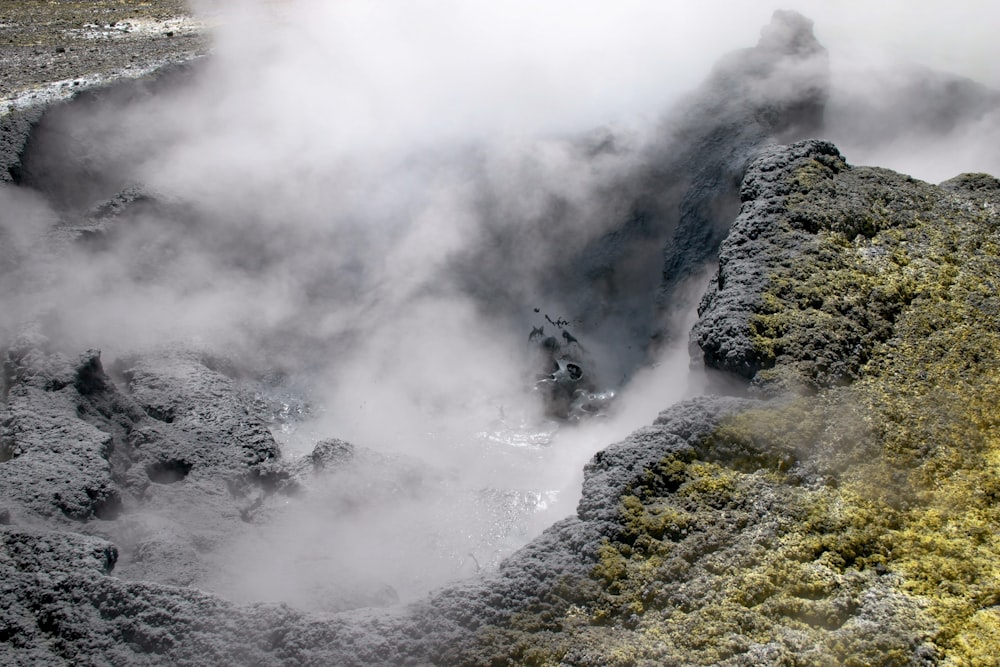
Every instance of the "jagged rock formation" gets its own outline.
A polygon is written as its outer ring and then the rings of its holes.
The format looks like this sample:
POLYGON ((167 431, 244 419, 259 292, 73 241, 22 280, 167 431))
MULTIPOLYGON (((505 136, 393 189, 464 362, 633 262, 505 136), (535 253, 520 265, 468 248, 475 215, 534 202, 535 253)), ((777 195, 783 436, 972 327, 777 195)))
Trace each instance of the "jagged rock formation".
POLYGON ((882 169, 848 166, 833 145, 815 141, 762 151, 744 181, 742 194, 745 204, 720 255, 720 269, 700 308, 701 319, 692 334, 708 365, 740 374, 772 392, 790 388, 818 389, 857 381, 875 349, 893 336, 896 321, 909 307, 923 299, 921 280, 938 257, 931 245, 946 236, 956 249, 973 241, 995 206, 996 179, 986 175, 964 175, 936 187, 882 169), (923 221, 949 221, 950 229, 929 231, 923 221))
POLYGON ((600 384, 627 376, 647 360, 651 337, 674 337, 682 332, 669 331, 668 318, 686 307, 680 287, 714 257, 739 206, 738 189, 746 164, 755 151, 768 142, 807 138, 821 126, 828 90, 829 73, 826 51, 813 35, 812 22, 796 12, 777 11, 756 46, 730 53, 717 64, 708 79, 665 117, 652 144, 635 151, 626 139, 604 131, 564 149, 593 173, 616 169, 596 185, 599 195, 582 202, 558 191, 534 191, 546 182, 526 183, 517 197, 539 198, 534 211, 524 214, 494 200, 485 202, 487 249, 457 262, 461 282, 493 310, 508 309, 521 317, 527 303, 557 304, 583 341, 612 342, 600 384), (533 261, 541 252, 548 259, 543 263, 533 261), (521 215, 515 225, 508 218, 521 215))

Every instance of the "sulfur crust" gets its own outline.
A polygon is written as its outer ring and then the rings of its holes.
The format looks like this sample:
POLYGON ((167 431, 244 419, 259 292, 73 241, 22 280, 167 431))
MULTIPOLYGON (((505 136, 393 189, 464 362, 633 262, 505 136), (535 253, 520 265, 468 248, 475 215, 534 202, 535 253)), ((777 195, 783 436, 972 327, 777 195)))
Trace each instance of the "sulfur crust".
POLYGON ((769 275, 769 287, 748 326, 757 352, 766 362, 753 382, 765 392, 785 396, 726 420, 688 456, 669 455, 645 472, 620 501, 621 528, 603 541, 591 576, 597 590, 568 592, 560 614, 548 609, 545 623, 523 616, 519 626, 493 632, 487 643, 517 648, 507 655, 517 664, 767 664, 908 665, 918 659, 946 665, 992 665, 1000 653, 1000 427, 1000 300, 994 282, 1000 274, 1000 221, 996 214, 998 191, 962 192, 939 188, 882 170, 812 162, 794 171, 783 224, 808 229, 812 241, 769 275))

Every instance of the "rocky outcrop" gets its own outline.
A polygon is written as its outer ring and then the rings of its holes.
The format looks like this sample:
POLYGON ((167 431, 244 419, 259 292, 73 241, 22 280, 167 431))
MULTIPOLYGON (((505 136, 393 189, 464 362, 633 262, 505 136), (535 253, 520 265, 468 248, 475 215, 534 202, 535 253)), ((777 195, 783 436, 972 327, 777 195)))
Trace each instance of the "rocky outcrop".
POLYGON ((260 465, 277 458, 278 449, 266 425, 253 414, 227 377, 208 369, 196 353, 164 353, 147 356, 124 370, 129 389, 122 392, 102 367, 99 351, 91 351, 74 360, 46 350, 45 340, 24 335, 8 353, 5 366, 7 402, 3 414, 2 458, 0 496, 9 521, 17 525, 62 523, 67 529, 95 533, 112 539, 122 547, 120 571, 153 580, 190 584, 201 570, 198 545, 204 530, 229 532, 234 519, 238 528, 241 510, 262 493, 260 465))
POLYGON ((849 166, 831 143, 812 141, 762 151, 749 168, 742 189, 743 207, 720 253, 718 273, 700 308, 701 317, 692 335, 707 365, 740 374, 768 391, 827 387, 850 383, 860 378, 875 349, 892 338, 899 316, 922 299, 927 269, 941 260, 935 247, 946 224, 957 248, 978 237, 977 228, 998 203, 993 176, 964 174, 937 187, 883 169, 849 166))
POLYGON ((48 356, 23 342, 9 352, 5 368, 8 379, 7 400, 3 416, 2 452, 5 463, 0 469, 3 500, 14 519, 19 521, 31 517, 56 518, 60 517, 81 521, 97 517, 112 518, 120 512, 122 503, 121 490, 113 479, 111 459, 115 454, 114 436, 80 418, 79 414, 93 408, 84 393, 96 391, 101 373, 97 354, 87 354, 76 364, 61 356, 48 356))
POLYGON ((604 367, 594 369, 599 386, 612 386, 647 362, 651 336, 672 338, 683 332, 669 330, 669 318, 687 307, 684 281, 692 279, 715 254, 739 208, 738 189, 747 162, 758 148, 773 141, 805 138, 821 126, 829 76, 826 51, 813 35, 812 22, 795 12, 778 11, 756 45, 724 56, 706 81, 663 117, 654 139, 638 148, 611 132, 600 132, 561 149, 586 168, 594 193, 583 202, 553 186, 548 192, 544 173, 517 195, 539 203, 526 213, 494 197, 487 182, 481 212, 488 244, 454 261, 459 283, 496 313, 509 311, 517 320, 538 303, 560 312, 582 343, 602 346, 604 367))
POLYGON ((749 319, 757 312, 763 310, 765 294, 771 285, 770 272, 788 257, 801 254, 803 246, 814 236, 785 219, 785 201, 796 185, 792 175, 796 169, 806 164, 827 164, 831 172, 847 168, 836 148, 829 143, 809 141, 789 148, 777 146, 764 149, 749 166, 741 190, 742 208, 719 255, 719 269, 699 308, 699 319, 691 335, 701 351, 706 364, 751 379, 768 363, 755 348, 749 319))

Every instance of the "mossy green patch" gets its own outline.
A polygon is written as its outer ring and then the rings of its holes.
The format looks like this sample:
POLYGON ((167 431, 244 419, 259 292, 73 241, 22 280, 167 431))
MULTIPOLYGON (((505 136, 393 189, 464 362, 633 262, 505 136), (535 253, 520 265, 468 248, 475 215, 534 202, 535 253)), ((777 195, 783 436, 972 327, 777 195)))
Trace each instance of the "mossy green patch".
POLYGON ((738 456, 733 467, 724 461, 691 460, 681 470, 675 457, 664 458, 622 501, 623 530, 619 538, 603 544, 595 574, 604 586, 594 623, 633 629, 616 651, 628 650, 632 660, 670 659, 685 664, 716 664, 757 646, 783 642, 789 631, 819 647, 816 664, 849 664, 854 657, 887 653, 900 656, 883 664, 905 664, 910 646, 904 639, 881 644, 849 625, 864 604, 864 593, 890 574, 887 535, 898 528, 899 513, 866 477, 852 478, 873 442, 852 443, 853 457, 809 454, 842 447, 845 436, 873 440, 874 433, 858 419, 854 392, 842 388, 816 402, 800 399, 779 407, 742 413, 722 424, 700 449, 705 457, 718 456, 724 443, 741 451, 760 453, 759 462, 791 456, 816 462, 812 484, 803 485, 801 465, 752 467, 738 456), (658 651, 651 650, 647 643, 652 636, 659 638, 658 651))
POLYGON ((809 235, 798 253, 771 269, 770 286, 749 326, 763 367, 755 383, 798 393, 728 418, 686 455, 669 455, 640 474, 621 499, 619 531, 601 544, 592 576, 595 592, 561 614, 559 662, 580 665, 712 664, 908 665, 923 661, 954 665, 994 665, 1000 652, 1000 276, 1000 189, 949 192, 887 171, 813 162, 795 172, 783 223, 809 235))
MULTIPOLYGON (((813 247, 774 275, 763 312, 752 325, 763 354, 773 357, 775 367, 757 379, 817 388, 830 385, 825 365, 801 339, 851 341, 861 347, 848 378, 874 432, 874 458, 854 464, 842 473, 836 496, 849 515, 870 517, 862 526, 835 526, 830 534, 850 546, 861 527, 861 556, 902 575, 900 589, 921 599, 939 627, 934 638, 948 662, 970 665, 1000 653, 989 631, 979 643, 969 641, 969 626, 994 617, 986 611, 1000 603, 1000 542, 994 537, 1000 524, 1000 428, 1000 301, 995 284, 1000 273, 1000 224, 994 192, 961 198, 875 169, 864 176, 868 183, 885 182, 881 191, 869 190, 860 207, 870 213, 853 238, 841 226, 816 223, 813 247), (855 336, 858 325, 868 329, 869 335, 855 336), (842 248, 837 255, 826 251, 831 247, 842 248)), ((857 212, 857 202, 837 208, 857 212)), ((843 558, 855 550, 833 548, 843 558)))

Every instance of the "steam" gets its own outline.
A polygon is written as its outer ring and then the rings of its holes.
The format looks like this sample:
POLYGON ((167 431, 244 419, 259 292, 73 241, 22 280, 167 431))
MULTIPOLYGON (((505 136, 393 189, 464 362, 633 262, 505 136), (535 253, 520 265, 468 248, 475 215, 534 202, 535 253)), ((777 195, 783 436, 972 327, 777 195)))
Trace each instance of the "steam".
MULTIPOLYGON (((406 598, 494 563, 575 506, 583 463, 598 449, 651 421, 660 408, 717 384, 689 366, 685 335, 693 322, 693 308, 673 313, 669 325, 678 342, 650 360, 636 332, 602 331, 582 340, 601 388, 619 392, 615 412, 584 425, 556 427, 543 415, 532 385, 539 368, 527 335, 534 327, 581 310, 554 281, 572 279, 546 267, 574 255, 621 223, 628 205, 620 187, 655 152, 670 153, 660 115, 705 77, 718 57, 735 46, 751 46, 774 9, 768 4, 727 2, 705 7, 643 0, 527 3, 399 2, 241 2, 201 5, 219 21, 216 53, 183 84, 107 104, 79 104, 49 125, 50 154, 40 149, 31 168, 48 175, 44 195, 10 187, 0 190, 2 303, 9 338, 23 321, 44 320, 49 337, 72 351, 101 346, 108 358, 177 341, 228 355, 250 371, 283 378, 281 387, 313 405, 311 418, 278 434, 287 455, 305 454, 319 438, 341 437, 382 456, 330 480, 265 531, 219 554, 220 561, 270 545, 245 579, 213 582, 233 597, 287 599, 311 607, 313 585, 345 571, 406 598), (134 185, 120 217, 86 212, 134 185), (59 219, 62 244, 43 254, 42 236, 59 219), (267 575, 289 562, 311 563, 282 578, 267 575), (359 514, 340 510, 358 495, 370 498, 359 514)), ((865 136, 872 122, 918 100, 923 70, 911 69, 914 86, 894 77, 872 78, 869 63, 908 60, 958 70, 997 86, 984 64, 998 61, 992 34, 976 41, 963 27, 995 25, 993 8, 973 1, 907 10, 903 4, 785 2, 815 20, 818 39, 830 49, 835 81, 827 129, 852 163, 875 162, 937 181, 971 169, 1000 172, 996 154, 997 106, 968 107, 951 126, 913 121, 890 136, 865 136), (945 17, 961 20, 962 34, 947 34, 945 17), (854 102, 879 97, 879 104, 860 114, 854 102)), ((682 289, 684 304, 696 303, 711 266, 682 289)))

